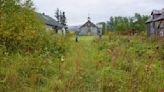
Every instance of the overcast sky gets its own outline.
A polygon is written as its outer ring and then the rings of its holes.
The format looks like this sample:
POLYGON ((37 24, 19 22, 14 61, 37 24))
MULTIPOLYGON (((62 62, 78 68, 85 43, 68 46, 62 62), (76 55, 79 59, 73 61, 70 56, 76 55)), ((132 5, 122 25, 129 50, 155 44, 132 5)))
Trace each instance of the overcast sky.
POLYGON ((98 22, 110 20, 108 19, 112 16, 130 16, 134 15, 135 12, 140 13, 144 15, 149 15, 152 10, 156 9, 160 9, 164 8, 164 0, 33 0, 37 11, 43 13, 43 12, 46 14, 52 16, 50 17, 54 17, 54 13, 57 8, 58 8, 66 12, 66 14, 68 25, 80 25, 84 23, 87 19, 89 13, 90 16, 92 21, 96 23, 98 22))

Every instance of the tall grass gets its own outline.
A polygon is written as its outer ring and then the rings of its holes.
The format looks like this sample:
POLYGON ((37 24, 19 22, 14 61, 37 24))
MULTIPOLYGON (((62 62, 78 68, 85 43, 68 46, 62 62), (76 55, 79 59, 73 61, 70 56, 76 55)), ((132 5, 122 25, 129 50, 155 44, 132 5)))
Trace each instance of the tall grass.
POLYGON ((103 92, 159 92, 160 89, 163 88, 163 82, 164 78, 163 69, 163 59, 161 59, 161 55, 163 58, 163 49, 162 44, 159 44, 158 41, 153 40, 149 40, 146 38, 140 39, 143 37, 138 37, 114 36, 110 36, 110 38, 106 38, 102 40, 97 40, 97 42, 101 44, 98 48, 100 52, 103 56, 102 60, 103 64, 101 68, 99 70, 102 82, 102 88, 103 92), (110 58, 109 60, 106 58, 110 58))
POLYGON ((39 43, 38 46, 32 48, 35 48, 31 51, 30 49, 30 52, 23 52, 22 47, 19 51, 18 49, 17 52, 11 53, 7 51, 4 45, 1 46, 0 51, 0 92, 50 92, 51 86, 50 86, 52 79, 60 74, 60 67, 59 67, 62 61, 61 58, 62 58, 66 55, 66 51, 69 51, 69 47, 66 45, 69 45, 69 42, 66 40, 67 38, 51 34, 47 33, 46 33, 43 35, 47 37, 42 40, 38 40, 41 41, 37 43, 39 43))
POLYGON ((158 41, 141 37, 132 37, 120 36, 114 35, 109 37, 105 37, 101 39, 94 37, 88 38, 82 37, 79 43, 75 43, 75 41, 70 38, 53 35, 48 34, 45 39, 40 42, 42 49, 33 52, 23 53, 18 52, 14 53, 8 53, 5 46, 1 46, 0 51, 0 92, 159 92, 163 88, 164 82, 163 83, 164 78, 163 69, 164 69, 163 62, 164 61, 163 56, 163 43, 158 43, 158 41))
POLYGON ((164 78, 163 69, 163 55, 163 49, 162 44, 155 40, 149 39, 142 37, 130 37, 113 35, 115 36, 105 37, 102 39, 97 39, 89 41, 85 39, 92 39, 90 38, 86 38, 77 43, 72 43, 71 51, 67 55, 64 62, 61 66, 61 74, 60 78, 55 79, 52 84, 54 92, 158 92, 162 89, 164 84, 163 82, 164 78))

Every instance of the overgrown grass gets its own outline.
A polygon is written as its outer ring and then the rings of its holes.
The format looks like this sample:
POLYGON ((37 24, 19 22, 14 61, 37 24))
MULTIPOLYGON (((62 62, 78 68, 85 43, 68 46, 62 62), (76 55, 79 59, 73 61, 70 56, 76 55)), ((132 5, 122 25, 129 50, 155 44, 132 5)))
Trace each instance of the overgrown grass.
POLYGON ((36 53, 29 53, 24 54, 20 53, 14 53, 10 54, 5 52, 5 47, 1 46, 0 60, 0 92, 159 92, 164 85, 164 73, 163 71, 164 67, 163 65, 164 45, 153 39, 149 39, 142 37, 134 37, 120 36, 114 35, 109 37, 103 37, 101 40, 97 37, 80 37, 80 41, 77 43, 71 38, 56 36, 49 36, 50 41, 48 45, 47 49, 43 49, 42 53, 34 52, 36 53), (53 44, 55 40, 57 48, 63 48, 62 52, 57 52, 61 49, 54 49, 53 44))
POLYGON ((81 37, 81 40, 77 43, 73 42, 72 46, 72 50, 66 58, 66 60, 62 66, 62 76, 59 81, 58 79, 53 81, 55 84, 54 88, 54 92, 56 91, 61 92, 113 92, 159 92, 161 88, 163 88, 164 83, 163 82, 164 78, 163 69, 163 46, 155 40, 151 39, 152 40, 142 37, 130 37, 113 35, 115 36, 105 37, 101 39, 94 37, 81 37))
POLYGON ((163 79, 164 81, 163 66, 163 44, 158 43, 158 41, 152 40, 153 39, 149 40, 147 38, 139 37, 132 37, 120 36, 114 35, 116 36, 110 36, 109 38, 105 38, 101 40, 96 40, 95 42, 99 44, 98 48, 101 56, 100 62, 101 62, 98 72, 100 72, 99 76, 101 76, 101 77, 102 85, 103 92, 159 92, 161 88, 163 88, 164 84, 163 79))
POLYGON ((55 78, 53 77, 58 77, 61 71, 60 68, 60 64, 64 61, 62 60, 66 54, 66 51, 69 51, 69 41, 66 39, 70 39, 69 38, 51 34, 47 33, 46 35, 46 33, 43 35, 47 37, 45 39, 43 36, 43 40, 38 40, 41 41, 37 43, 39 43, 38 46, 34 47, 31 47, 34 49, 27 52, 21 49, 16 52, 12 53, 7 51, 5 47, 5 45, 2 45, 0 49, 0 92, 50 92, 51 88, 51 81, 55 78))

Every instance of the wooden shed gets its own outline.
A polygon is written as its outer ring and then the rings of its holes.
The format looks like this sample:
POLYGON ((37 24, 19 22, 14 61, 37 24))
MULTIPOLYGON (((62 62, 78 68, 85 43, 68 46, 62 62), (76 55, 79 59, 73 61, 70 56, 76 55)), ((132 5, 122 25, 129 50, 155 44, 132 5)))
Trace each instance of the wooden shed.
POLYGON ((147 27, 147 35, 150 36, 159 36, 164 37, 164 9, 160 10, 153 10, 151 14, 151 17, 146 21, 147 27))

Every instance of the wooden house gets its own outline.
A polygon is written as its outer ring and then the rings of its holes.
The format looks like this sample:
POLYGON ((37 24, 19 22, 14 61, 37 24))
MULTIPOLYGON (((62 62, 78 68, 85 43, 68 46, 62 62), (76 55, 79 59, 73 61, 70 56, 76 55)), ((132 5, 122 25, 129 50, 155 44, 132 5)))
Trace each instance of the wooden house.
POLYGON ((88 21, 79 28, 78 34, 82 36, 95 36, 99 34, 100 32, 98 31, 100 31, 98 27, 93 23, 91 22, 90 17, 88 17, 88 21))
POLYGON ((153 10, 151 14, 151 17, 146 21, 147 27, 147 35, 150 36, 157 36, 164 37, 164 9, 160 10, 153 10))
POLYGON ((39 13, 37 13, 37 16, 42 20, 46 27, 46 31, 49 31, 57 34, 64 35, 66 34, 66 30, 65 30, 64 26, 51 17, 47 15, 46 16, 43 12, 43 14, 39 13))

